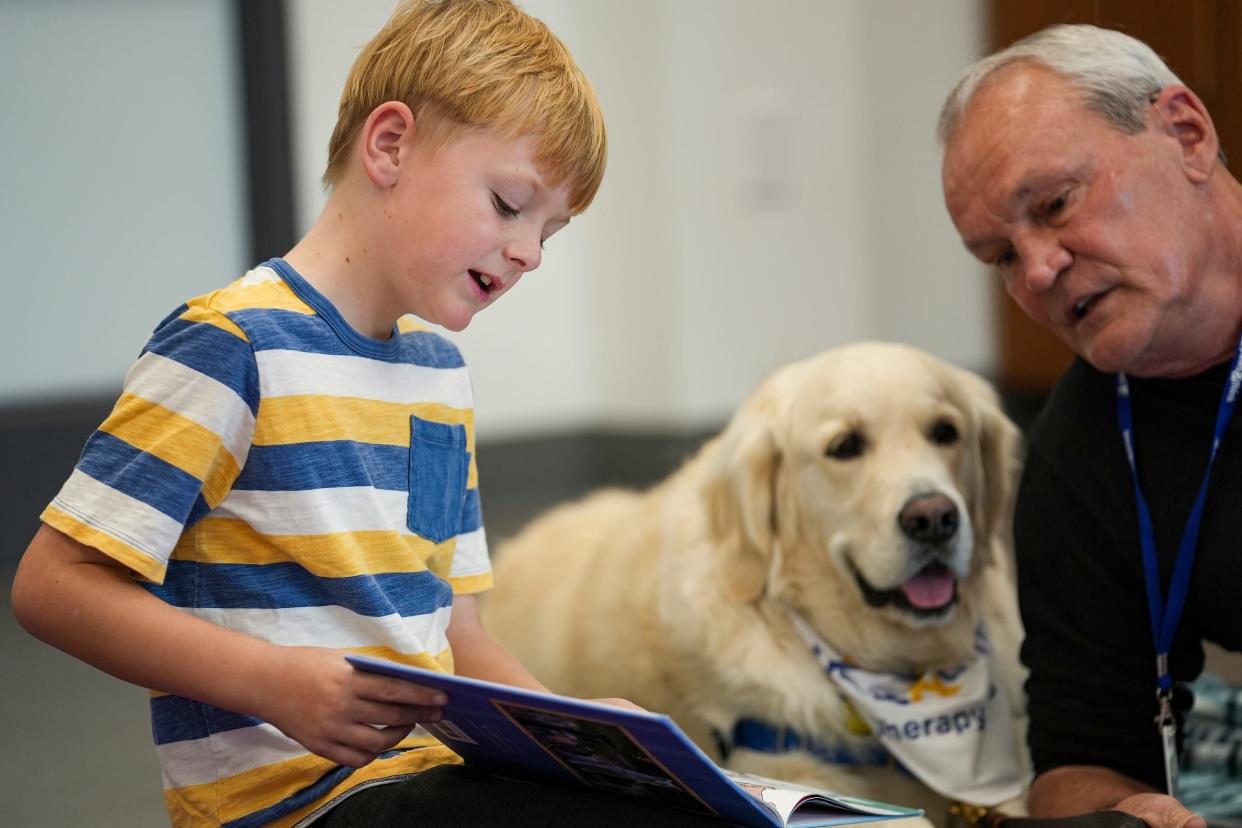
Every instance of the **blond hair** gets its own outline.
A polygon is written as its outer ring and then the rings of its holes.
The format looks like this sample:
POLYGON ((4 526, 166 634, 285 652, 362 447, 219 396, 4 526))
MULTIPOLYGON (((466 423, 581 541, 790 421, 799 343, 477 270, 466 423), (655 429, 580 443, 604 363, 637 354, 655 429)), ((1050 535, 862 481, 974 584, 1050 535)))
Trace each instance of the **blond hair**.
POLYGON ((371 112, 382 103, 395 100, 407 104, 435 144, 442 144, 463 128, 493 130, 510 139, 530 134, 537 137, 536 160, 553 187, 568 182, 571 212, 579 213, 592 202, 602 179, 606 158, 606 136, 602 113, 592 87, 562 42, 540 21, 526 14, 508 0, 403 0, 380 32, 362 49, 351 70, 342 94, 337 123, 329 144, 329 162, 322 181, 330 188, 342 178, 354 140, 371 112))

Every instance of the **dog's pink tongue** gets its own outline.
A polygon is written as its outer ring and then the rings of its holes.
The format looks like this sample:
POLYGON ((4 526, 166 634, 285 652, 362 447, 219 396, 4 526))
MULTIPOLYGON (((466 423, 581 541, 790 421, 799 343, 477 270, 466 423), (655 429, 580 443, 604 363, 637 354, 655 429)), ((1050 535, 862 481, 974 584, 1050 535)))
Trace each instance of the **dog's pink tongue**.
POLYGON ((912 606, 921 609, 934 609, 944 606, 952 600, 954 591, 954 578, 951 572, 943 566, 931 566, 921 571, 902 585, 901 589, 906 598, 912 606))

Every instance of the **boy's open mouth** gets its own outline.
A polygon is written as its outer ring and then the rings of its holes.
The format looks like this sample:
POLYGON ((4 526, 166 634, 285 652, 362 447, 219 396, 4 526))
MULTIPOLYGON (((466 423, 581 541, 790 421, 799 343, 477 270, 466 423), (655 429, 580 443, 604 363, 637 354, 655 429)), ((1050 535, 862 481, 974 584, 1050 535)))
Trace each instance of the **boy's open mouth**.
POLYGON ((472 269, 468 271, 470 275, 482 290, 489 293, 499 289, 499 284, 493 281, 492 277, 472 269))

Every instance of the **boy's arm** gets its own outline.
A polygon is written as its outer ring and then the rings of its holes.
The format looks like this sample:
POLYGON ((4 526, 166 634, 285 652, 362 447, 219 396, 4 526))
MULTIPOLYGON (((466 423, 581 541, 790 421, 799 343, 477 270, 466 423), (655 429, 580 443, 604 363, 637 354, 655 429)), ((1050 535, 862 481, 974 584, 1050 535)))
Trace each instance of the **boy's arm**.
POLYGON ((438 691, 395 679, 354 670, 335 649, 278 646, 213 624, 165 603, 135 582, 125 567, 96 550, 44 524, 21 559, 12 587, 12 607, 21 625, 34 636, 117 677, 145 687, 184 696, 268 722, 315 753, 346 766, 360 767, 402 740, 417 722, 438 720, 443 697, 438 691))
MULTIPOLYGON (((485 631, 479 614, 477 597, 473 595, 455 595, 450 623, 446 633, 453 652, 454 670, 457 674, 546 693, 552 692, 535 678, 517 658, 485 631)), ((635 710, 644 709, 624 699, 614 698, 602 698, 595 701, 635 710)))

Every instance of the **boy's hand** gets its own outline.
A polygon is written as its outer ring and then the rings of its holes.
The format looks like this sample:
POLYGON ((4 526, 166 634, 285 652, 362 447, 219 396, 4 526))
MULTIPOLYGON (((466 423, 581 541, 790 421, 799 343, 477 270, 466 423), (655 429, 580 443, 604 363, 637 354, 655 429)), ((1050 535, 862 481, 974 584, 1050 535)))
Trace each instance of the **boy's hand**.
POLYGON ((346 766, 361 767, 402 741, 417 723, 438 721, 447 698, 442 691, 394 678, 355 670, 338 650, 303 647, 272 647, 276 655, 272 660, 270 679, 259 692, 264 695, 256 704, 257 715, 314 753, 346 766))

